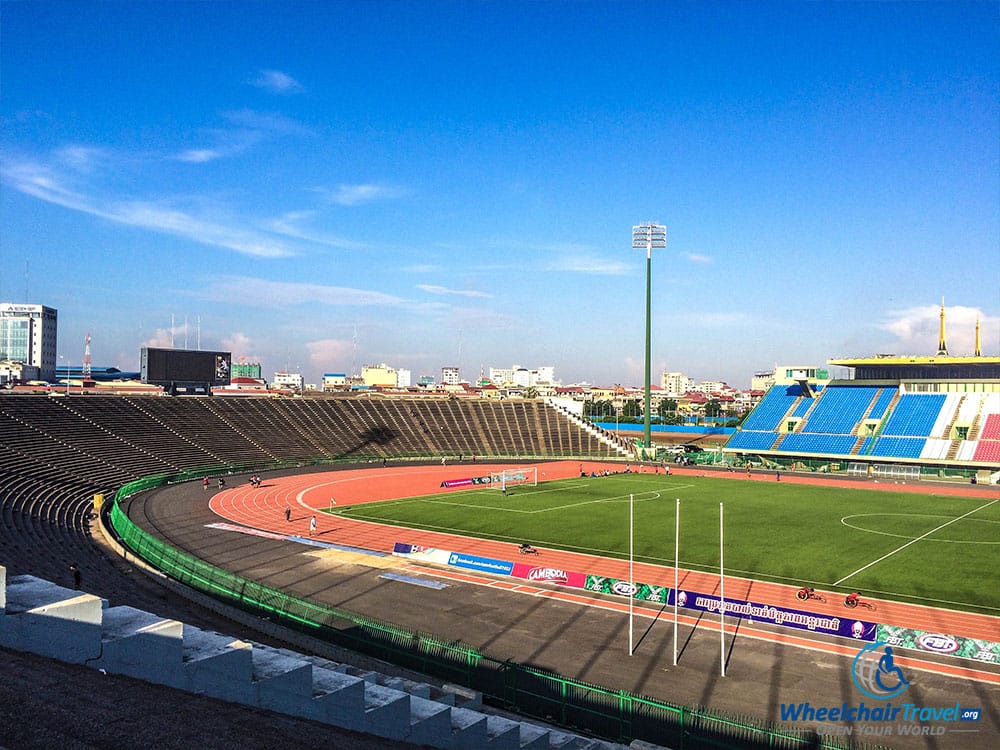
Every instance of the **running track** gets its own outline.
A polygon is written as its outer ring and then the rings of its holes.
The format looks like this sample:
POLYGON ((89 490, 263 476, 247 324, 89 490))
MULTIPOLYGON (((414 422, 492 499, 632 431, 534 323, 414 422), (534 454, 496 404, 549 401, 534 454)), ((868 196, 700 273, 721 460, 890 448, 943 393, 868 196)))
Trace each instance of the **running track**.
MULTIPOLYGON (((336 526, 336 543, 390 553, 396 541, 501 559, 518 559, 517 544, 390 526, 316 512, 327 509, 333 496, 338 506, 441 493, 441 480, 473 475, 483 475, 511 467, 469 462, 452 466, 390 467, 270 478, 258 489, 244 483, 211 496, 210 510, 231 522, 266 531, 307 536, 309 519, 315 512, 318 537, 336 526), (291 529, 284 516, 286 505, 291 507, 291 529)), ((927 631, 1000 642, 1000 618, 984 615, 870 598, 877 610, 856 610, 860 618, 927 631)), ((547 566, 629 580, 628 561, 557 550, 541 549, 539 560, 547 566)), ((793 597, 797 587, 726 576, 726 597, 800 609, 806 606, 793 597)), ((420 568, 420 572, 527 593, 532 593, 593 606, 594 599, 573 593, 573 588, 553 591, 519 583, 517 579, 490 580, 478 575, 420 568)), ((918 656, 909 658, 911 665, 935 672, 1000 684, 1000 674, 961 666, 965 661, 924 663, 918 656)), ((825 643, 798 633, 759 631, 753 635, 777 642, 848 655, 856 652, 856 648, 825 643)), ((821 480, 783 474, 781 481, 928 493, 926 485, 882 485, 845 480, 821 480)), ((588 472, 604 465, 592 462, 567 461, 537 465, 548 479, 579 477, 581 465, 588 472)), ((681 587, 706 593, 718 593, 719 576, 695 571, 679 570, 681 587)), ((634 580, 673 586, 674 568, 635 562, 634 580)), ((996 489, 934 486, 932 493, 997 499, 996 489)), ((843 617, 845 611, 838 595, 829 595, 826 603, 811 601, 808 608, 817 613, 843 617)), ((774 481, 773 475, 733 473, 733 481, 774 481)), ((675 475, 704 476, 704 470, 670 468, 675 475)), ((628 603, 602 602, 604 607, 628 611, 628 603)), ((609 467, 620 471, 619 463, 609 467)))

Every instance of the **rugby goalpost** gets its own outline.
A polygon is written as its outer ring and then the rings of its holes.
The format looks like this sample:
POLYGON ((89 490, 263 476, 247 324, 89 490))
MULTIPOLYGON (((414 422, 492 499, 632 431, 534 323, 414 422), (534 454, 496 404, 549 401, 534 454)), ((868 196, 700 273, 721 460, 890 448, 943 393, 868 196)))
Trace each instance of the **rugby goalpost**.
POLYGON ((533 487, 537 486, 537 467, 524 467, 526 468, 507 469, 497 472, 491 473, 490 480, 490 488, 505 491, 516 486, 529 486, 533 487))

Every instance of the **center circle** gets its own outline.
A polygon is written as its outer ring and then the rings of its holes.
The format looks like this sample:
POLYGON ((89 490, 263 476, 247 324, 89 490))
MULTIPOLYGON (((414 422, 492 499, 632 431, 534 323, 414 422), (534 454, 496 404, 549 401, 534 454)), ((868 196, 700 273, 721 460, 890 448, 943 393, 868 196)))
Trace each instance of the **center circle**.
MULTIPOLYGON (((927 514, 903 513, 869 513, 845 516, 841 518, 842 525, 859 531, 887 536, 912 541, 922 537, 919 535, 907 535, 871 528, 855 523, 850 522, 855 519, 882 518, 894 517, 940 519, 944 521, 955 520, 950 516, 927 514)), ((958 544, 1000 545, 1000 541, 976 541, 944 538, 936 536, 932 536, 922 539, 925 541, 958 544)), ((971 518, 965 520, 982 523, 1000 524, 1000 521, 971 518)))

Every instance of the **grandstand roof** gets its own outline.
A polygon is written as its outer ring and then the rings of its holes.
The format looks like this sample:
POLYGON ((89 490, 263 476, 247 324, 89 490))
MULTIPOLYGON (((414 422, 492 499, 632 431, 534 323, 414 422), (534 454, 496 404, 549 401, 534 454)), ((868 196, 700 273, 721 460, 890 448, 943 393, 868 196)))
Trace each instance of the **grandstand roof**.
POLYGON ((1000 365, 1000 357, 935 355, 929 356, 895 355, 874 355, 869 357, 828 360, 828 364, 850 367, 869 365, 891 366, 895 365, 902 366, 914 364, 945 364, 980 365, 993 366, 1000 365))

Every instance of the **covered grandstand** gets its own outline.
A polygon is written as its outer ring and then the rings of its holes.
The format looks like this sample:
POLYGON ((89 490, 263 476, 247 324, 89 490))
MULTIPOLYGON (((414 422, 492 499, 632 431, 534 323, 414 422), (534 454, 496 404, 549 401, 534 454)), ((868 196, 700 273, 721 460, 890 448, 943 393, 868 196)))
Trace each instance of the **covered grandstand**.
POLYGON ((942 355, 931 357, 878 356, 873 358, 830 360, 830 364, 850 368, 853 376, 815 389, 805 383, 773 386, 723 449, 730 461, 779 468, 806 468, 875 476, 887 475, 917 478, 924 475, 964 477, 970 481, 997 483, 1000 478, 1000 357, 954 357, 942 355))

